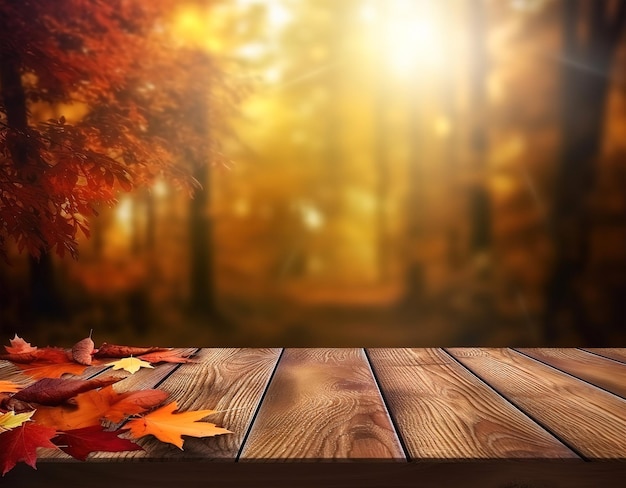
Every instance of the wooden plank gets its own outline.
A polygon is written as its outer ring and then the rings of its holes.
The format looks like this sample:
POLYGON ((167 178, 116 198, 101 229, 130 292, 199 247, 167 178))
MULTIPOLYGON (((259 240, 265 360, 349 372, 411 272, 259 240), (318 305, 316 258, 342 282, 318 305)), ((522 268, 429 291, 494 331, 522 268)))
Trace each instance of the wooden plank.
POLYGON ((412 459, 509 458, 577 458, 575 454, 527 416, 514 407, 440 349, 385 349, 367 349, 372 366, 396 424, 412 459))
POLYGON ((536 359, 609 391, 626 399, 626 364, 616 362, 579 349, 547 348, 522 348, 516 350, 536 359))
POLYGON ((281 349, 202 349, 195 357, 196 363, 183 364, 157 387, 170 393, 169 401, 177 401, 180 411, 210 409, 219 411, 206 420, 228 429, 234 433, 208 438, 185 438, 184 452, 172 445, 160 442, 150 436, 138 441, 146 451, 137 451, 122 453, 97 453, 94 458, 119 459, 139 458, 144 459, 196 459, 234 461, 279 357, 281 349))
POLYGON ((403 451, 386 409, 364 353, 363 349, 286 349, 283 355, 241 454, 240 460, 279 459, 283 460, 322 459, 405 459, 403 451))
POLYGON ((626 400, 549 367, 512 350, 507 349, 453 348, 448 350, 453 355, 462 363, 512 402, 554 433, 571 447, 589 459, 604 458, 626 458, 626 400))
POLYGON ((621 362, 626 363, 626 348, 584 348, 583 350, 599 355, 621 362))

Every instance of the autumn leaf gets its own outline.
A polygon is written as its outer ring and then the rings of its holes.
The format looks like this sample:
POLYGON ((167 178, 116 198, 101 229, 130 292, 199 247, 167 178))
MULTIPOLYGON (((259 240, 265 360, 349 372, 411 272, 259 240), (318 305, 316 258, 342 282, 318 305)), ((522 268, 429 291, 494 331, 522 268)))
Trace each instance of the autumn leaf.
POLYGON ((142 447, 127 439, 120 438, 117 436, 127 430, 104 431, 102 425, 95 425, 77 429, 69 430, 62 432, 51 441, 68 454, 77 459, 84 461, 90 453, 98 451, 113 452, 143 450, 142 447))
POLYGON ((175 445, 182 450, 183 442, 182 435, 197 437, 214 436, 231 432, 214 424, 205 422, 198 422, 203 418, 213 413, 213 410, 204 410, 173 413, 178 409, 177 402, 172 402, 140 418, 129 421, 125 426, 130 429, 130 433, 133 438, 139 438, 151 434, 160 440, 175 445))
POLYGON ((115 392, 112 385, 98 390, 94 390, 83 393, 75 397, 76 407, 69 406, 53 407, 44 407, 38 408, 33 418, 38 423, 62 430, 68 430, 91 426, 99 424, 103 418, 115 422, 119 422, 130 415, 141 413, 159 404, 167 398, 168 393, 161 390, 141 390, 119 394, 115 392))
POLYGON ((0 433, 6 431, 13 429, 20 426, 31 418, 34 413, 34 410, 29 412, 16 414, 14 411, 9 411, 5 413, 0 413, 0 433))
POLYGON ((1 355, 0 359, 5 359, 13 362, 26 374, 36 379, 45 378, 57 378, 67 373, 77 375, 82 374, 86 368, 86 366, 74 362, 63 349, 47 347, 38 349, 37 351, 26 353, 1 355))
POLYGON ((32 346, 23 339, 16 334, 14 338, 10 340, 11 346, 5 346, 6 351, 10 354, 15 354, 35 352, 37 349, 37 347, 32 346))
POLYGON ((33 361, 43 361, 55 363, 60 363, 67 362, 69 358, 68 358, 67 354, 63 349, 59 348, 46 347, 41 349, 35 348, 35 350, 15 352, 0 355, 0 359, 7 360, 16 363, 29 363, 33 361))
POLYGON ((94 343, 91 338, 91 333, 90 336, 77 342, 72 348, 71 353, 73 360, 80 364, 85 365, 92 365, 92 354, 94 350, 94 343))
POLYGON ((4 354, 0 354, 0 359, 3 360, 10 361, 14 363, 30 363, 33 361, 37 360, 39 354, 38 351, 30 351, 28 352, 12 353, 4 354))
POLYGON ((143 361, 137 358, 133 357, 127 357, 110 363, 106 363, 107 366, 113 366, 113 370, 118 370, 122 369, 127 371, 132 374, 133 374, 143 367, 146 368, 154 368, 149 362, 143 361))
POLYGON ((48 378, 41 379, 24 389, 13 395, 12 400, 18 400, 23 402, 34 403, 50 406, 60 405, 68 399, 86 391, 107 386, 120 380, 117 378, 109 378, 98 378, 89 380, 48 378))
POLYGON ((59 378, 65 374, 79 375, 83 373, 87 367, 87 366, 68 361, 64 363, 53 363, 36 361, 29 364, 19 364, 17 365, 22 371, 33 379, 52 378, 59 378))
POLYGON ((115 422, 119 422, 128 416, 144 412, 158 405, 166 399, 170 394, 162 390, 154 390, 142 390, 133 392, 129 392, 119 395, 115 401, 111 403, 109 409, 105 412, 104 417, 108 420, 115 422))
POLYGON ((0 466, 3 476, 14 467, 17 462, 23 461, 32 467, 36 469, 36 451, 38 447, 58 448, 51 442, 51 438, 56 435, 56 429, 39 425, 33 422, 26 422, 19 427, 0 434, 0 466))
POLYGON ((99 348, 95 354, 96 357, 117 358, 125 358, 131 356, 139 356, 148 353, 166 351, 170 350, 169 348, 153 347, 138 347, 109 344, 105 342, 99 348))
POLYGON ((183 355, 185 351, 177 350, 167 350, 169 351, 155 352, 141 355, 139 358, 148 362, 154 364, 161 362, 178 363, 188 363, 194 361, 183 355))
POLYGON ((4 380, 0 380, 0 393, 13 393, 18 391, 23 387, 11 381, 4 380))

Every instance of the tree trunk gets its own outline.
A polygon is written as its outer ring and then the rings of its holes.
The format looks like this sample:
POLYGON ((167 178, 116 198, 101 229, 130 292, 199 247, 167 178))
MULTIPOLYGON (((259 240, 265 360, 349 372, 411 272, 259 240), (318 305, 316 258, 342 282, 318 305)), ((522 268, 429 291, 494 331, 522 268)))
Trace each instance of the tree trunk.
POLYGON ((212 219, 209 213, 210 187, 208 166, 202 165, 193 176, 204 186, 201 190, 197 190, 189 206, 190 242, 191 249, 190 258, 190 310, 197 315, 216 318, 217 314, 215 299, 214 272, 213 260, 212 219))
MULTIPOLYGON (((0 48, 0 93, 6 114, 6 123, 8 127, 7 138, 7 146, 16 169, 19 173, 29 162, 29 157, 36 157, 35 148, 29 147, 28 134, 28 113, 25 92, 22 84, 20 60, 11 52, 0 48)), ((59 291, 55 284, 52 259, 48 252, 47 245, 40 247, 40 259, 29 257, 30 275, 30 301, 25 310, 24 324, 43 318, 57 318, 65 312, 59 291)), ((37 175, 32 174, 20 176, 28 178, 31 183, 36 182, 31 180, 37 175)))
POLYGON ((66 313, 65 303, 58 289, 54 275, 54 265, 51 254, 47 252, 42 252, 40 258, 29 257, 30 273, 30 301, 27 313, 30 319, 37 321, 43 319, 56 319, 64 317, 66 313))
POLYGON ((582 294, 582 276, 587 265, 590 227, 587 206, 587 199, 593 187, 595 172, 595 160, 599 154, 602 140, 605 109, 612 58, 626 21, 626 1, 620 1, 611 17, 610 12, 611 2, 598 0, 587 4, 591 11, 585 11, 579 1, 564 2, 562 89, 561 111, 562 149, 558 164, 551 218, 551 227, 555 258, 546 286, 546 298, 544 328, 544 339, 550 345, 558 344, 558 324, 562 315, 567 314, 570 318, 570 325, 582 338, 587 346, 600 346, 605 341, 602 332, 589 321, 582 294), (585 37, 580 35, 581 20, 587 20, 588 31, 585 37))
POLYGON ((14 54, 6 51, 0 47, 0 91, 7 119, 7 125, 9 129, 7 136, 7 145, 11 155, 14 165, 18 170, 22 167, 26 165, 28 158, 27 129, 28 131, 26 98, 21 78, 21 73, 20 60, 15 58, 14 54))
POLYGON ((484 2, 480 0, 473 0, 469 8, 470 16, 470 41, 472 57, 470 80, 471 128, 470 136, 471 166, 471 182, 469 190, 468 203, 470 230, 469 243, 471 255, 487 252, 491 244, 491 205, 485 182, 487 141, 486 119, 484 115, 487 109, 486 82, 487 67, 488 63, 485 42, 486 23, 484 7, 484 2))

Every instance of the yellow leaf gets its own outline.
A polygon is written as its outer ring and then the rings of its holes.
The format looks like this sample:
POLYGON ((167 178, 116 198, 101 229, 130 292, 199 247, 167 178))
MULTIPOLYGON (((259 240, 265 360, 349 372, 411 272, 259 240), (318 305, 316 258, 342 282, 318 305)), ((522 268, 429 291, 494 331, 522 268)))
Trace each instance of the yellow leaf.
POLYGON ((0 380, 0 393, 14 393, 18 391, 23 387, 11 381, 0 380))
POLYGON ((139 438, 151 434, 160 440, 177 446, 182 450, 183 442, 182 435, 197 437, 206 437, 229 433, 232 432, 207 422, 197 422, 201 419, 215 412, 214 410, 204 410, 173 413, 178 407, 176 402, 172 402, 140 418, 129 421, 124 427, 130 429, 130 435, 134 438, 139 438))
POLYGON ((148 368, 155 368, 151 364, 147 362, 134 357, 129 357, 105 364, 108 366, 113 366, 113 370, 118 370, 122 369, 127 371, 132 374, 138 371, 141 367, 148 368))
POLYGON ((17 414, 16 415, 14 411, 10 411, 6 413, 0 413, 0 432, 4 432, 12 429, 18 427, 31 418, 35 411, 34 410, 29 412, 17 414))

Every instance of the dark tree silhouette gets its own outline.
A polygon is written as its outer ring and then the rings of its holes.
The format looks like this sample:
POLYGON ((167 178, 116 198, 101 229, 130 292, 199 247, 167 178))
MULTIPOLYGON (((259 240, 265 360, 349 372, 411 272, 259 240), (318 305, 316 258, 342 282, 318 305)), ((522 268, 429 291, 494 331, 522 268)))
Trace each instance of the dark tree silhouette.
POLYGON ((563 31, 561 123, 563 143, 557 169, 551 218, 552 236, 556 256, 547 284, 546 294, 545 339, 549 345, 558 342, 558 324, 564 313, 569 315, 570 324, 581 336, 588 346, 602 345, 604 338, 599 328, 590 323, 581 292, 583 273, 588 263, 590 223, 587 198, 593 187, 596 161, 602 140, 607 94, 610 84, 610 74, 616 49, 623 36, 626 23, 626 1, 596 0, 592 1, 568 0, 563 3, 563 31))

